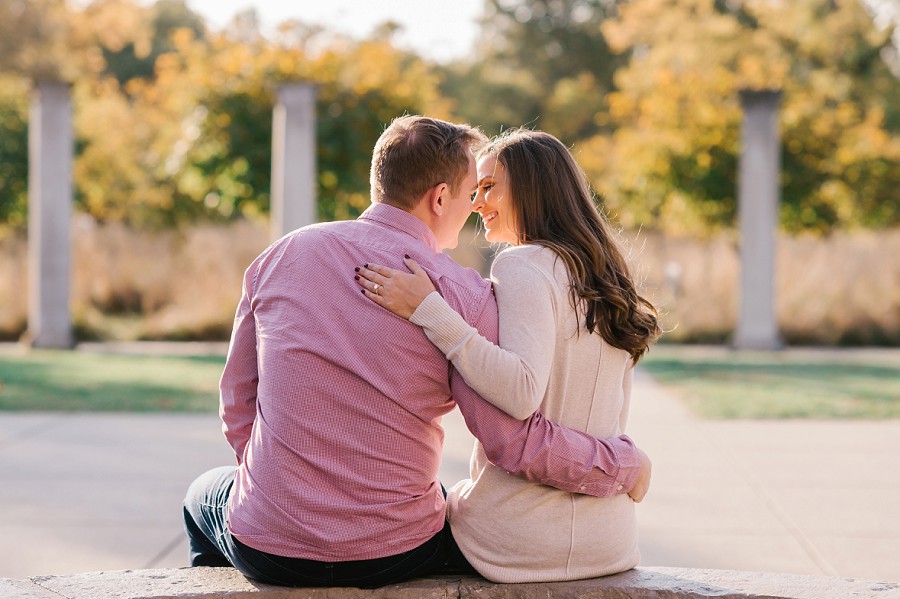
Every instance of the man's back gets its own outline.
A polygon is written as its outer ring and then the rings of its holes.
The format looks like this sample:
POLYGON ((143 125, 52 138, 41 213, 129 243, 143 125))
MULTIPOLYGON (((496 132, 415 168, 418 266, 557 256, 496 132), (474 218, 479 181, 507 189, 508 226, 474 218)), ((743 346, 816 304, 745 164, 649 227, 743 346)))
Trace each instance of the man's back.
POLYGON ((223 416, 227 436, 241 459, 228 519, 234 536, 252 547, 278 555, 326 561, 370 559, 411 550, 443 528, 444 505, 437 478, 443 435, 438 419, 453 408, 447 359, 427 340, 421 329, 364 299, 353 279, 353 268, 371 260, 400 267, 403 254, 409 254, 431 272, 443 296, 472 323, 484 309, 494 309, 489 284, 473 271, 458 266, 438 250, 433 234, 419 219, 389 205, 375 205, 358 221, 316 225, 296 232, 269 247, 248 269, 229 359, 223 378, 223 416))

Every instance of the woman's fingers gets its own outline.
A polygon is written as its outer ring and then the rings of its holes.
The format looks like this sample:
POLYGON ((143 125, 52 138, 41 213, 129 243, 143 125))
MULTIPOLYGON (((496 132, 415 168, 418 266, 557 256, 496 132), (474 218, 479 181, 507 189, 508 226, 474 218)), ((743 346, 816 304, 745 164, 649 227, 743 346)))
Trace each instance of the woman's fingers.
POLYGON ((378 283, 383 284, 387 278, 368 267, 372 265, 366 265, 364 266, 354 268, 357 276, 373 283, 378 283))
POLYGON ((368 263, 362 266, 361 270, 367 273, 366 277, 376 283, 382 283, 399 272, 395 269, 385 266, 372 263, 368 263))
POLYGON ((358 284, 362 287, 364 291, 377 295, 386 280, 383 276, 366 267, 367 266, 357 267, 354 269, 356 273, 354 278, 358 284))
POLYGON ((385 298, 378 294, 370 290, 364 285, 361 290, 364 295, 371 300, 380 305, 385 306, 385 298))
MULTIPOLYGON (((395 276, 411 276, 397 270, 384 266, 371 263, 368 263, 360 267, 355 268, 356 274, 355 279, 367 292, 379 296, 384 300, 385 291, 385 287, 395 276)), ((386 300, 377 302, 382 305, 387 305, 386 300)))
POLYGON ((416 261, 411 258, 405 257, 404 259, 404 263, 411 272, 416 275, 423 274, 428 275, 424 270, 416 261))
POLYGON ((405 257, 404 262, 407 267, 412 273, 413 278, 418 281, 415 288, 419 293, 423 293, 426 295, 436 289, 427 272, 414 260, 408 257, 405 257))
POLYGON ((427 273, 416 262, 409 259, 407 267, 413 270, 412 274, 374 263, 368 263, 355 269, 356 274, 354 278, 361 287, 364 294, 373 301, 402 317, 408 319, 425 297, 435 289, 427 273))
POLYGON ((385 284, 390 278, 372 268, 376 267, 384 271, 385 267, 379 267, 373 264, 367 264, 363 266, 355 268, 356 274, 355 279, 360 285, 372 293, 379 294, 385 284))

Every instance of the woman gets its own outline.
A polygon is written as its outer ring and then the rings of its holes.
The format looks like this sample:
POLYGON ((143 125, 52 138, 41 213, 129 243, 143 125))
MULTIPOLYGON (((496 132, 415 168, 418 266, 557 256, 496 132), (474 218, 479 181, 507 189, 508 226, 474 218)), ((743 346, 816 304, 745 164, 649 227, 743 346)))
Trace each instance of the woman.
MULTIPOLYGON (((499 309, 499 348, 479 335, 440 298, 426 274, 413 260, 405 261, 413 275, 373 264, 361 269, 359 281, 368 298, 423 327, 432 342, 443 351, 467 381, 484 398, 515 417, 525 418, 538 408, 550 419, 601 438, 622 434, 627 417, 634 364, 660 333, 655 308, 638 293, 610 227, 598 210, 584 174, 562 142, 546 133, 517 128, 498 137, 479 152, 477 189, 472 208, 481 215, 488 241, 511 244, 495 258, 491 272, 499 309)), ((514 477, 488 462, 476 443, 469 480, 460 481, 448 494, 448 516, 454 537, 467 560, 486 578, 503 583, 581 579, 621 572, 639 564, 634 502, 625 494, 604 498, 572 494, 514 477)))

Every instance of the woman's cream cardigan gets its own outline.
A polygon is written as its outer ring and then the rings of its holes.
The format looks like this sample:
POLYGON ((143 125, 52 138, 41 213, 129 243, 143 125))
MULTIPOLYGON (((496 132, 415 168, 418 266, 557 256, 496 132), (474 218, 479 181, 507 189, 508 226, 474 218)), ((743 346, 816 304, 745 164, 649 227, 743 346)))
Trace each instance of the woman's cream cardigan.
MULTIPOLYGON (((499 348, 478 334, 434 292, 426 298, 411 317, 452 362, 472 388, 486 399, 515 417, 523 419, 538 409, 549 419, 603 439, 623 434, 629 405, 633 363, 628 353, 607 344, 598 334, 588 334, 571 303, 567 268, 552 250, 531 244, 504 249, 495 259, 491 273, 499 309, 499 348)), ((519 582, 573 580, 621 572, 639 564, 639 556, 634 502, 625 494, 602 498, 570 493, 515 477, 487 461, 480 443, 476 442, 470 466, 470 478, 457 483, 448 494, 448 516, 456 541, 469 562, 486 578, 500 582, 519 582)))

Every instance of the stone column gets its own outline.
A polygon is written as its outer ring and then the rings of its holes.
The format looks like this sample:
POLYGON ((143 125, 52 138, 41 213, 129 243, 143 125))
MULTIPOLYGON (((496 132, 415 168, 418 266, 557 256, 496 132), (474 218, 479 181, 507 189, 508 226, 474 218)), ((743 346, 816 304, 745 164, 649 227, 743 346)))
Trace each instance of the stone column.
POLYGON ((26 338, 33 347, 48 348, 71 348, 74 344, 69 306, 71 257, 70 242, 70 225, 73 197, 72 161, 73 139, 71 116, 70 84, 56 81, 36 81, 31 100, 29 119, 29 149, 28 236, 29 267, 28 302, 28 330, 26 338))
POLYGON ((739 163, 738 182, 738 213, 740 236, 740 306, 734 341, 734 348, 765 350, 781 348, 782 344, 778 329, 774 294, 776 242, 780 196, 780 143, 778 123, 778 110, 781 93, 775 90, 744 90, 740 94, 744 115, 742 130, 742 149, 739 163))
POLYGON ((271 196, 271 237, 276 239, 297 228, 317 222, 316 191, 316 155, 315 116, 316 86, 306 83, 296 83, 278 87, 277 103, 274 109, 273 121, 271 196))

